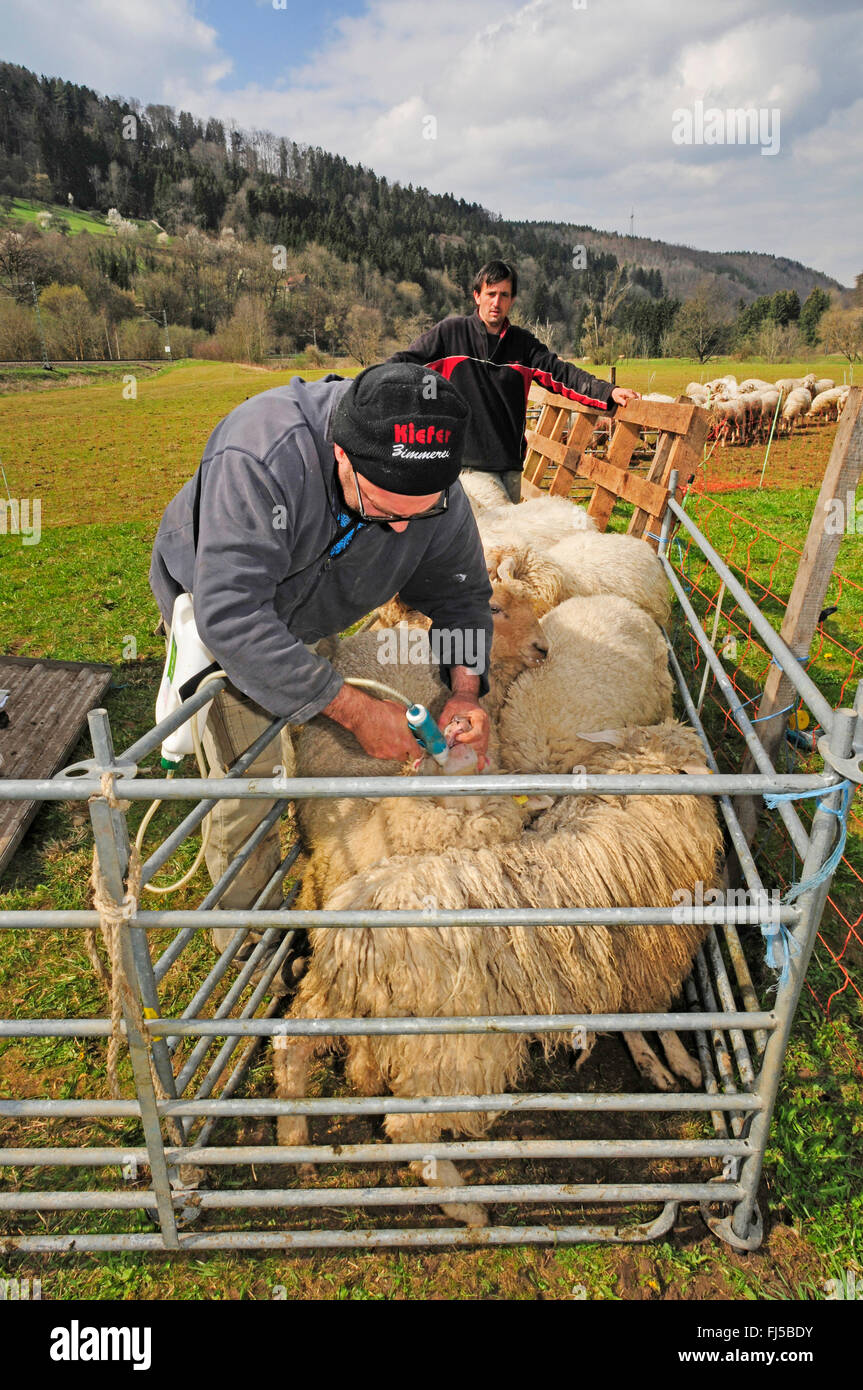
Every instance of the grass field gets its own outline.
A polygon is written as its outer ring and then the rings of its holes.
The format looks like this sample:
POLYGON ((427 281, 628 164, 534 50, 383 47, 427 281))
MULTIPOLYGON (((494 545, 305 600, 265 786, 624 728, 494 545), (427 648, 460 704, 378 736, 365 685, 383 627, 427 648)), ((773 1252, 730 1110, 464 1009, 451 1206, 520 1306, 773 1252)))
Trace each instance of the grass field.
MULTIPOLYGON (((268 1298, 279 1284, 291 1299, 567 1299, 580 1284, 592 1299, 818 1298, 826 1280, 863 1270, 863 1111, 860 1082, 863 1066, 859 1010, 846 992, 826 1019, 804 994, 775 1118, 761 1200, 770 1231, 761 1251, 738 1255, 707 1235, 695 1212, 684 1211, 672 1238, 632 1250, 588 1246, 460 1252, 412 1252, 257 1256, 222 1252, 199 1258, 112 1256, 5 1257, 0 1277, 41 1277, 44 1298, 268 1298)), ((38 545, 25 546, 13 535, 0 535, 0 650, 38 656, 111 662, 115 679, 106 701, 117 742, 126 743, 150 725, 163 648, 152 630, 157 616, 147 583, 149 551, 162 507, 193 471, 214 423, 245 397, 288 380, 291 374, 218 363, 174 364, 138 382, 137 400, 123 399, 121 380, 7 397, 0 405, 0 451, 13 497, 41 497, 43 534, 38 545), (131 636, 138 647, 136 660, 123 660, 131 636)), ((0 937, 0 1016, 104 1013, 105 1004, 77 933, 32 932, 0 937)), ((55 804, 42 810, 0 885, 0 908, 85 907, 90 851, 89 825, 83 807, 55 804)), ((100 1044, 48 1039, 32 1048, 0 1042, 0 1095, 49 1093, 57 1097, 102 1093, 103 1051, 100 1044)), ((794 485, 717 499, 794 546, 802 546, 834 427, 827 427, 810 446, 794 440, 801 479, 794 485)), ((119 1229, 110 1216, 48 1217, 37 1229, 119 1229)), ((851 592, 829 626, 850 641, 860 629, 863 611, 851 592)), ((837 569, 863 583, 863 558, 856 536, 843 539, 837 569)), ((595 1080, 617 1075, 616 1046, 604 1039, 597 1050, 595 1080)), ((177 988, 186 988, 211 955, 203 937, 190 956, 177 988)), ((54 1186, 58 1175, 6 1170, 5 1182, 54 1186)), ((265 1056, 250 1075, 255 1094, 271 1094, 271 1070, 265 1056)), ((794 562, 789 549, 771 581, 777 593, 790 586, 794 562)), ((676 377, 650 387, 677 393, 690 378, 691 365, 677 363, 676 377)), ((54 1121, 26 1124, 27 1143, 48 1144, 54 1121)), ((749 551, 752 574, 768 575, 772 561, 766 547, 749 551)), ((268 1142, 268 1124, 248 1121, 240 1142, 268 1142)), ((814 961, 817 990, 831 991, 831 962, 814 961)), ((711 536, 731 546, 733 526, 717 512, 711 536)), ((825 662, 814 674, 823 688, 836 691, 838 678, 825 662)), ((89 1123, 79 1142, 97 1142, 109 1126, 89 1123)), ((345 1086, 337 1073, 321 1069, 318 1086, 345 1086)), ((196 893, 186 889, 172 906, 194 906, 196 893)), ((646 389, 633 370, 617 380, 646 389)), ((92 1179, 78 1169, 72 1184, 83 1187, 92 1179)), ((738 377, 752 368, 732 364, 738 377)), ((566 1089, 565 1073, 551 1083, 566 1089)), ((541 1164, 530 1175, 542 1181, 541 1164)))
MULTIPOLYGON (((60 204, 52 204, 14 198, 7 216, 11 222, 35 222, 42 212, 50 212, 53 218, 52 229, 56 230, 59 223, 65 224, 71 234, 86 232, 96 235, 116 236, 116 232, 104 218, 60 204)), ((146 220, 130 219, 139 227, 151 225, 146 220)))

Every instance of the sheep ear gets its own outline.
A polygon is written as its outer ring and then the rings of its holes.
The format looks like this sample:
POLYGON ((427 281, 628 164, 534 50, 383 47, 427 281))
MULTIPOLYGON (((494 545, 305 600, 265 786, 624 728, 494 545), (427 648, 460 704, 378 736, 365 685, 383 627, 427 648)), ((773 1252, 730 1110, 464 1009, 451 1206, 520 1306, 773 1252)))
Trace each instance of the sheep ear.
POLYGON ((680 769, 682 772, 691 775, 712 775, 712 770, 703 762, 690 761, 682 765, 680 769))
POLYGON ((616 747, 621 747, 623 742, 623 731, 610 729, 588 733, 581 731, 577 731, 577 737, 583 740, 590 742, 604 744, 609 744, 616 747))
POLYGON ((501 581, 512 580, 516 579, 515 572, 515 559, 510 555, 502 559, 498 565, 497 572, 498 577, 501 581))

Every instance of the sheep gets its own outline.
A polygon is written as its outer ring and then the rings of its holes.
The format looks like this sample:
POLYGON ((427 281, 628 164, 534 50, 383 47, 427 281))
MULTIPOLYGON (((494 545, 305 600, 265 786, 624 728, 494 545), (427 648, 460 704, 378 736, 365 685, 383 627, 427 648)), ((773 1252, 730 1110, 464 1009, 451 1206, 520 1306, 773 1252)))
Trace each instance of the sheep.
POLYGON ((808 413, 809 418, 825 418, 829 420, 837 420, 841 409, 840 403, 843 397, 843 387, 834 387, 818 393, 813 400, 808 413))
MULTIPOLYGON (((477 804, 475 799, 444 800, 442 804, 411 799, 305 799, 298 802, 297 815, 307 853, 298 907, 319 908, 328 894, 344 880, 385 856, 423 848, 509 838, 521 828, 527 809, 504 796, 477 804)), ((359 632, 322 650, 344 676, 379 679, 396 687, 407 699, 426 705, 437 718, 450 693, 440 680, 426 631, 414 627, 404 653, 406 659, 383 665, 382 652, 399 658, 399 633, 375 629, 359 632)), ((517 672, 546 660, 547 641, 528 604, 496 586, 499 601, 492 600, 495 631, 489 668, 490 692, 484 703, 492 718, 517 672)), ((342 776, 397 775, 404 770, 399 762, 369 758, 347 731, 325 719, 315 719, 300 729, 296 743, 297 776, 342 776)), ((489 752, 493 762, 497 739, 492 726, 489 752)))
POLYGON ((520 580, 519 592, 533 595, 540 616, 568 598, 598 594, 616 594, 633 601, 660 624, 667 622, 670 614, 668 584, 660 562, 650 547, 641 538, 613 533, 578 533, 541 551, 534 547, 498 547, 486 552, 489 569, 511 586, 520 580))
POLYGON ((674 403, 676 399, 674 396, 655 392, 644 394, 641 399, 655 402, 674 403))
POLYGON ((722 395, 726 398, 732 397, 737 395, 739 391, 737 380, 733 375, 728 375, 714 379, 705 384, 715 395, 722 395))
POLYGON ((830 378, 821 378, 816 381, 813 388, 813 395, 815 397, 825 391, 833 389, 836 384, 834 380, 830 378))
POLYGON ((745 425, 745 407, 741 398, 736 398, 717 399, 713 410, 715 422, 714 430, 716 438, 724 443, 729 442, 739 442, 742 437, 745 425))
POLYGON ((501 584, 507 591, 531 604, 537 617, 541 617, 566 599, 581 591, 576 582, 550 555, 549 551, 532 545, 519 543, 514 545, 501 544, 485 547, 485 557, 489 576, 494 584, 501 584))
POLYGON ((776 390, 764 390, 758 398, 760 403, 760 416, 759 435, 762 442, 771 429, 780 397, 780 392, 776 390))
MULTIPOLYGON (((580 1013, 665 1009, 679 991, 705 929, 693 926, 602 928, 533 927, 441 928, 417 924, 413 928, 312 929, 312 959, 290 1011, 293 1018, 580 1013)), ((328 910, 504 908, 581 906, 671 905, 677 892, 715 883, 721 837, 709 797, 566 797, 508 846, 505 857, 492 847, 392 858, 345 882, 326 902, 328 910)), ((518 1083, 528 1070, 530 1036, 502 1034, 351 1037, 343 1040, 349 1081, 363 1094, 380 1094, 385 1087, 397 1096, 500 1093, 518 1083)), ((686 746, 684 731, 678 727, 627 731, 620 747, 593 746, 591 771, 677 771, 686 746)), ((481 1137, 495 1116, 476 1112, 424 1113, 386 1115, 383 1128, 394 1143, 434 1142, 444 1129, 481 1137)), ((332 1047, 334 1039, 283 1037, 275 1039, 276 1091, 280 1098, 305 1096, 311 1057, 332 1047)), ((283 1115, 278 1122, 279 1144, 307 1143, 308 1119, 283 1115)), ((422 1176, 434 1185, 458 1185, 459 1171, 448 1161, 438 1159, 433 1177, 422 1164, 422 1176)), ((486 1213, 476 1204, 443 1206, 447 1215, 471 1225, 485 1224, 486 1213)), ((569 1042, 565 1036, 541 1035, 546 1053, 569 1042)), ((689 753, 698 745, 690 732, 689 753)))
POLYGON ((708 405, 710 397, 710 390, 701 383, 691 382, 686 386, 684 394, 695 404, 704 407, 708 405))
MULTIPOLYGON (((485 699, 485 707, 493 716, 508 684, 521 669, 544 659, 547 649, 545 638, 535 619, 533 605, 519 588, 492 576, 492 594, 490 605, 494 629, 489 673, 490 689, 485 699)), ((408 608, 397 596, 377 610, 377 616, 369 631, 376 632, 406 624, 413 628, 430 629, 431 620, 417 610, 408 608)), ((352 649, 332 644, 333 639, 328 639, 331 644, 324 652, 327 656, 352 649)), ((379 666, 376 671, 352 674, 381 675, 379 666)), ((362 634, 358 632, 346 641, 352 642, 362 634)), ((418 652, 414 660, 421 660, 418 652)))
POLYGON ((773 389, 772 383, 756 378, 749 378, 740 383, 738 390, 740 395, 760 392, 773 389))
POLYGON ((511 504, 483 510, 477 518, 477 524, 484 546, 521 542, 539 545, 551 545, 576 531, 597 531, 596 523, 586 510, 565 498, 556 496, 545 496, 521 502, 514 510, 511 504))
POLYGON ((490 508, 510 507, 514 504, 509 500, 505 491, 500 483, 495 481, 495 475, 479 471, 461 472, 459 480, 475 515, 490 508))
POLYGON ((499 716, 502 765, 506 771, 571 773, 574 764, 586 763, 594 745, 583 734, 629 724, 652 725, 672 716, 672 680, 668 669, 666 644, 656 624, 630 600, 616 595, 573 597, 548 613, 540 622, 549 644, 548 660, 539 669, 521 672, 508 689, 499 716))
POLYGON ((806 415, 812 403, 812 396, 809 390, 803 387, 792 389, 789 393, 781 410, 781 425, 788 434, 792 433, 796 422, 806 415))
POLYGON ((774 383, 775 387, 789 392, 799 388, 803 388, 809 390, 812 394, 816 385, 816 377, 814 373, 809 373, 805 376, 796 378, 783 378, 779 379, 774 383))

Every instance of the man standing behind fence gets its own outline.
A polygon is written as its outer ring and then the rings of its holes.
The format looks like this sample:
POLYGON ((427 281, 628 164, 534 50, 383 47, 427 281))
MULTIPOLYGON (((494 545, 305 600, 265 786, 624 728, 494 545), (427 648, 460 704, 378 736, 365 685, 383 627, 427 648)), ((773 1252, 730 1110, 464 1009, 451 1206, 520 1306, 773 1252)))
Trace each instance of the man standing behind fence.
MULTIPOLYGON (((485 754, 489 719, 477 700, 489 689, 485 672, 491 643, 490 587, 477 528, 458 477, 469 410, 459 394, 443 377, 411 364, 369 367, 353 381, 332 377, 310 384, 301 379, 255 396, 232 411, 211 434, 199 468, 165 510, 154 545, 150 582, 167 627, 178 595, 192 594, 198 634, 231 683, 213 702, 203 739, 211 776, 220 777, 277 715, 301 725, 320 713, 349 730, 371 757, 405 760, 416 750, 401 706, 347 685, 329 661, 313 650, 322 637, 338 634, 397 592, 431 619, 444 652, 461 658, 440 670, 453 692, 441 716, 442 726, 461 714, 471 725, 460 738, 485 754)), ((221 799, 212 814, 206 867, 215 883, 274 802, 221 799)), ((249 907, 275 871, 281 858, 277 825, 261 841, 219 902, 223 908, 249 907)), ((272 777, 277 763, 293 774, 291 742, 283 733, 280 754, 272 742, 247 769, 246 775, 272 777)), ((222 950, 233 932, 217 929, 213 939, 222 950)))
POLYGON ((465 447, 463 473, 480 472, 492 477, 501 489, 502 499, 519 502, 525 445, 524 436, 528 393, 532 382, 566 398, 608 412, 639 394, 635 391, 610 384, 559 358, 526 329, 510 324, 508 313, 517 293, 517 271, 502 260, 492 260, 481 268, 472 285, 476 311, 473 315, 447 317, 414 341, 407 350, 394 354, 389 361, 423 364, 451 379, 472 409, 465 447))

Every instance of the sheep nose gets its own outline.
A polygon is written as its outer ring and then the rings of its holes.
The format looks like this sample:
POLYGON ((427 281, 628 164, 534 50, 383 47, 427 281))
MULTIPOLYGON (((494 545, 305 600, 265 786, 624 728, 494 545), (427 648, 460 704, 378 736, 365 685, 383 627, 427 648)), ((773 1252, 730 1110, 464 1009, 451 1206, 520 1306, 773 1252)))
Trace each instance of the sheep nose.
POLYGON ((549 651, 547 644, 536 642, 533 643, 534 660, 538 663, 545 661, 549 651))

